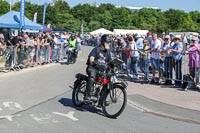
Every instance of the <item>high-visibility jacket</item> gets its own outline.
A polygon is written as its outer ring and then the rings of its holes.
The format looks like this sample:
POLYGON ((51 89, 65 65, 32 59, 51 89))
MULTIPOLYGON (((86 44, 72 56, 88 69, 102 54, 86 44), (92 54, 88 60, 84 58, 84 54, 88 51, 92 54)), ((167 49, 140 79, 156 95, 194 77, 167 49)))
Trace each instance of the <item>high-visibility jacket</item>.
POLYGON ((76 39, 72 40, 70 38, 69 42, 70 46, 72 46, 73 49, 76 49, 77 45, 76 47, 77 40, 76 39))

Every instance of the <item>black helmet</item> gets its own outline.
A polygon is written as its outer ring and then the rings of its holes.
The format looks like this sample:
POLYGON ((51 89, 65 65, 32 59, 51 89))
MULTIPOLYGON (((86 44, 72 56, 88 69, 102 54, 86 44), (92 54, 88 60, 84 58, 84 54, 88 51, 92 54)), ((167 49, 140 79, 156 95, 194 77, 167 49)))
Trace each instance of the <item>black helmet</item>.
POLYGON ((106 42, 110 43, 111 41, 111 37, 110 39, 109 35, 103 34, 105 35, 102 35, 101 39, 101 43, 102 45, 105 41, 106 42))
POLYGON ((77 34, 73 33, 72 32, 71 37, 75 37, 76 35, 77 34))

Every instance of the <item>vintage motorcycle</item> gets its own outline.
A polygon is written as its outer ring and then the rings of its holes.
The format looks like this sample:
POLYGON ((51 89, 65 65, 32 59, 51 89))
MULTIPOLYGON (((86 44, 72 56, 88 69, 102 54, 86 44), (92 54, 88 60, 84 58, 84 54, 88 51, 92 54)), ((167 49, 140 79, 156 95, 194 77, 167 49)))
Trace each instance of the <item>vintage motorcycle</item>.
POLYGON ((128 83, 122 79, 119 78, 117 74, 118 68, 123 62, 122 60, 116 58, 109 63, 107 64, 108 68, 107 72, 97 72, 92 92, 91 101, 86 103, 83 99, 85 93, 86 87, 86 83, 88 79, 87 75, 82 74, 80 73, 76 74, 76 80, 74 83, 72 95, 72 101, 74 105, 75 106, 80 107, 86 104, 91 104, 96 107, 102 108, 102 110, 105 115, 106 116, 110 118, 115 118, 119 116, 124 110, 126 106, 127 100, 127 96, 126 89, 128 85, 128 83))

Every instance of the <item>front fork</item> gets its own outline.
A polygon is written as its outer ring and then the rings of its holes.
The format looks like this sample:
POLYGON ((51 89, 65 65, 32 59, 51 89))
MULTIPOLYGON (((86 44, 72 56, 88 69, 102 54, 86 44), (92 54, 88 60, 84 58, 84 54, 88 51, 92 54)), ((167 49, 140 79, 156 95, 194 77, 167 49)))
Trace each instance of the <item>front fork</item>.
POLYGON ((116 91, 113 90, 112 87, 113 89, 113 84, 109 83, 109 84, 103 86, 102 91, 101 89, 100 96, 98 106, 102 107, 103 106, 103 102, 105 99, 107 95, 107 92, 108 94, 111 90, 110 96, 112 100, 112 101, 116 99, 114 99, 115 97, 116 91))
POLYGON ((110 94, 109 92, 111 100, 113 102, 114 102, 118 99, 116 99, 117 90, 115 89, 113 89, 113 84, 112 83, 109 85, 110 89, 109 87, 110 94))

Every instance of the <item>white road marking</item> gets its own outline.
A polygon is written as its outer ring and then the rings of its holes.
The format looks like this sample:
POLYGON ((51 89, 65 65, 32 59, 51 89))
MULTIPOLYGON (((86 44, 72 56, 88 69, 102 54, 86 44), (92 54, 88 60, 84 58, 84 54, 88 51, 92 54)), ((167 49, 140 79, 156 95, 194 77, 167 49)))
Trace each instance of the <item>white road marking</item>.
POLYGON ((148 112, 146 111, 150 112, 151 110, 144 107, 132 101, 127 99, 127 104, 132 107, 142 112, 148 112))
POLYGON ((0 111, 2 111, 2 108, 0 108, 0 111))
POLYGON ((3 102, 4 107, 6 108, 10 108, 12 110, 17 109, 21 109, 22 110, 23 109, 21 105, 19 103, 15 102, 3 102), (14 104, 14 108, 13 106, 14 104))
POLYGON ((12 121, 13 121, 13 117, 15 117, 13 115, 10 115, 6 116, 0 116, 0 119, 6 118, 7 120, 12 121))
POLYGON ((36 116, 35 114, 30 114, 31 117, 36 121, 41 124, 43 124, 47 122, 48 121, 50 121, 54 123, 58 123, 59 121, 51 119, 53 117, 51 115, 47 114, 43 115, 41 114, 36 116))
POLYGON ((10 115, 4 116, 0 116, 0 119, 4 119, 4 118, 12 122, 13 121, 13 117, 16 116, 22 116, 20 114, 18 115, 10 115))
POLYGON ((78 121, 78 119, 73 116, 74 112, 75 111, 71 111, 67 114, 65 114, 57 112, 53 112, 53 113, 61 116, 65 116, 65 117, 69 118, 74 121, 78 121))

